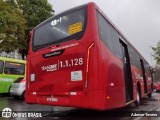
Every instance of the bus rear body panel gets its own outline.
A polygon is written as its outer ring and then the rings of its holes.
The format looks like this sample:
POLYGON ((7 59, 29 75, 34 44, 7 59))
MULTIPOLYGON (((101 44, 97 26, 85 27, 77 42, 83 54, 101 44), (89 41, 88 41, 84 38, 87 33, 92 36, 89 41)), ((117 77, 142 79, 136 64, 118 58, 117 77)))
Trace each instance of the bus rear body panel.
MULTIPOLYGON (((101 109, 105 109, 105 95, 104 86, 102 80, 101 55, 99 43, 99 39, 96 26, 94 21, 96 17, 95 11, 87 15, 87 23, 85 32, 82 38, 78 40, 74 39, 65 42, 52 45, 52 46, 37 50, 34 52, 29 50, 29 55, 27 59, 27 69, 28 67, 26 90, 27 88, 26 101, 28 103, 34 103, 50 105, 79 107, 84 108, 101 109)), ((87 11, 94 8, 93 4, 92 6, 88 6, 87 11)), ((32 47, 32 45, 29 46, 32 47)), ((34 29, 33 32, 34 34, 34 29)))
MULTIPOLYGON (((92 104, 93 105, 97 108, 103 103, 104 104, 105 103, 99 100, 104 100, 102 92, 103 92, 103 86, 101 82, 97 82, 97 81, 100 77, 99 78, 101 71, 99 65, 100 61, 98 55, 97 44, 93 43, 89 46, 85 46, 79 43, 80 42, 73 43, 75 42, 71 42, 66 46, 69 46, 75 44, 76 46, 63 49, 63 53, 60 55, 48 58, 44 58, 43 55, 49 52, 47 50, 42 52, 44 52, 43 54, 41 51, 39 55, 38 51, 35 55, 29 57, 32 58, 28 60, 29 64, 29 67, 31 67, 29 76, 28 76, 30 80, 29 89, 30 89, 28 94, 29 94, 31 98, 28 97, 27 99, 32 99, 32 97, 36 99, 37 99, 37 103, 42 104, 59 105, 81 107, 93 108, 92 104), (91 47, 93 48, 88 48, 91 47)), ((67 45, 62 44, 62 48, 67 45)), ((57 49, 56 52, 58 52, 57 49)))

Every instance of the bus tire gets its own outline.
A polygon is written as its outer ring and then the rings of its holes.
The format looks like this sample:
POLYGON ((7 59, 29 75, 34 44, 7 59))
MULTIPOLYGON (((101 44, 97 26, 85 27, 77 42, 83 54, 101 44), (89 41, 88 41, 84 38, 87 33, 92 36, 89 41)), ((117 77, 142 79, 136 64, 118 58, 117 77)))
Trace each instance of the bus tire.
POLYGON ((148 96, 148 98, 151 98, 152 97, 152 93, 149 93, 148 96))
POLYGON ((8 94, 10 97, 10 93, 11 85, 8 90, 8 94))
POLYGON ((21 99, 25 99, 25 90, 21 96, 21 99))
POLYGON ((138 107, 141 103, 141 95, 140 90, 141 89, 137 88, 137 93, 136 97, 135 106, 138 107))
POLYGON ((15 99, 19 99, 19 96, 13 96, 15 99))

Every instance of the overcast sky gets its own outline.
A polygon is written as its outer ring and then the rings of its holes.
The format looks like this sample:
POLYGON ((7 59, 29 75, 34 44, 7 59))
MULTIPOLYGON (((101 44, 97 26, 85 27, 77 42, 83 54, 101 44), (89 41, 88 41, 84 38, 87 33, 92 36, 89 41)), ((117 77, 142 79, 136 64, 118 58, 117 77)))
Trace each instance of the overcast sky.
POLYGON ((160 0, 48 0, 50 4, 52 4, 53 9, 55 10, 55 14, 57 14, 66 10, 77 6, 86 3, 91 2, 91 1, 96 3, 101 9, 109 18, 116 26, 125 36, 135 47, 150 64, 151 65, 156 62, 151 57, 151 53, 154 54, 149 46, 156 46, 157 43, 160 39, 160 0))

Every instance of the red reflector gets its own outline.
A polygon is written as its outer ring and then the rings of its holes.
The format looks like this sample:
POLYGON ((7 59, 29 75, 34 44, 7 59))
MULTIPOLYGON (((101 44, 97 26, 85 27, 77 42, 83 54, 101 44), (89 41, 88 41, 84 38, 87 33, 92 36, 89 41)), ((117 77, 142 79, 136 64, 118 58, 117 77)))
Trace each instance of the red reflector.
POLYGON ((77 92, 77 95, 82 95, 82 92, 77 92))
POLYGON ((26 82, 26 79, 25 78, 21 80, 20 83, 22 83, 26 82))

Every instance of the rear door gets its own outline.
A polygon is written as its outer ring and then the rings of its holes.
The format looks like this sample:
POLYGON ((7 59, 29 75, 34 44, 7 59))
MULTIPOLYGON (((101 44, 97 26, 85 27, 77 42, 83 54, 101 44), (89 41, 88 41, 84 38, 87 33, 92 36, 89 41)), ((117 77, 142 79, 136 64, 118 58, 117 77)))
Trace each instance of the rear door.
POLYGON ((123 59, 124 65, 124 69, 125 83, 126 97, 126 102, 128 102, 132 100, 133 100, 133 86, 132 79, 130 62, 128 50, 127 46, 124 42, 120 40, 121 45, 122 49, 123 59))
POLYGON ((144 93, 147 93, 147 86, 146 75, 145 70, 144 63, 142 59, 140 59, 140 60, 142 71, 143 80, 144 84, 144 93))

